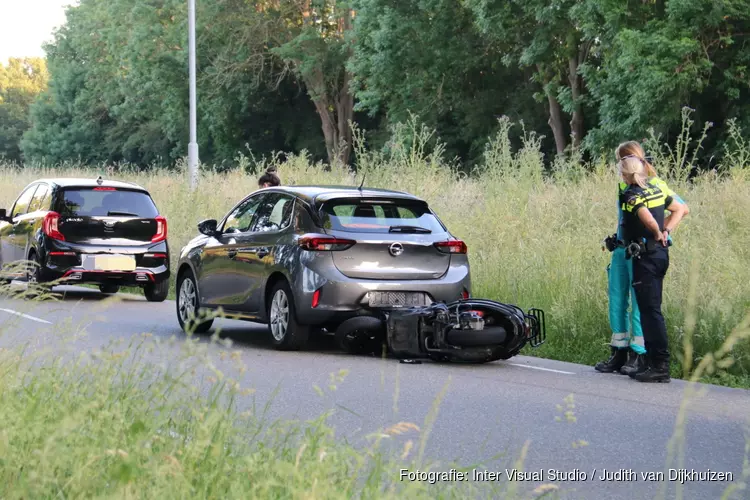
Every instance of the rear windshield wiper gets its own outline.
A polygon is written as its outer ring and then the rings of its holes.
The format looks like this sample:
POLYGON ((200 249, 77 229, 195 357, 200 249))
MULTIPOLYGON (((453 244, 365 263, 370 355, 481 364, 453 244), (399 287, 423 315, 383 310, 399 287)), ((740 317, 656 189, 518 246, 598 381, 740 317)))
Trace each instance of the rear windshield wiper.
POLYGON ((428 234, 433 232, 429 229, 417 226, 400 225, 398 226, 392 226, 389 228, 389 232, 407 232, 428 234))
POLYGON ((134 213, 119 211, 110 211, 106 214, 109 216, 129 216, 138 217, 139 215, 134 213))

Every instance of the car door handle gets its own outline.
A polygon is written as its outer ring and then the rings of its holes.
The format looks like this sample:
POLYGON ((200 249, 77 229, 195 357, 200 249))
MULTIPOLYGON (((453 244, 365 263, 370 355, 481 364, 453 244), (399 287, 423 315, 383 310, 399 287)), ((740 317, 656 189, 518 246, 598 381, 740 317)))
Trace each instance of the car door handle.
POLYGON ((228 258, 233 259, 236 257, 237 253, 237 251, 235 250, 229 250, 227 254, 228 258))

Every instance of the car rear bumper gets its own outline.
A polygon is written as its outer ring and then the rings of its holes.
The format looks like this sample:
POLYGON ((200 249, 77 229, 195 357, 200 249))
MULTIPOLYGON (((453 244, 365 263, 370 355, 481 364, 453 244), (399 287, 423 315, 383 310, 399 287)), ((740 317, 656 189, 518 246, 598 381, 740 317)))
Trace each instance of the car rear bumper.
POLYGON ((48 281, 60 281, 61 284, 114 284, 120 286, 140 286, 159 283, 165 280, 169 279, 169 270, 160 273, 156 273, 151 270, 147 270, 137 269, 133 271, 120 272, 114 271, 93 271, 73 268, 65 272, 58 279, 51 279, 48 281))
POLYGON ((391 297, 407 299, 403 306, 418 305, 427 305, 433 302, 450 302, 468 297, 471 292, 470 267, 464 263, 450 265, 448 272, 439 279, 427 280, 392 281, 388 280, 360 280, 348 278, 336 272, 334 277, 325 277, 309 268, 305 268, 297 277, 297 282, 292 285, 295 295, 295 304, 299 321, 306 324, 320 324, 342 321, 350 317, 399 306, 385 304, 377 305, 371 304, 371 299, 379 292, 396 292, 391 297), (416 301, 409 303, 408 299, 411 294, 416 301), (421 299, 413 294, 424 294, 421 299))
POLYGON ((63 244, 56 241, 54 247, 48 249, 43 258, 42 271, 42 279, 46 282, 56 281, 67 284, 75 283, 86 284, 116 284, 120 286, 142 286, 151 283, 156 284, 170 278, 169 250, 165 242, 154 245, 135 247, 106 247, 63 244), (106 256, 120 255, 133 257, 135 261, 134 269, 118 270, 109 270, 99 269, 91 263, 90 256, 106 256))

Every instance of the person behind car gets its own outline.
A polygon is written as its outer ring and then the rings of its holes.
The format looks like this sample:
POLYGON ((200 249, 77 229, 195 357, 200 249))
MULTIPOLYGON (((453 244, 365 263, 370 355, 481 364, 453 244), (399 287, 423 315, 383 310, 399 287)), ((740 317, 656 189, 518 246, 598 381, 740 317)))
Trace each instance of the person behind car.
POLYGON ((276 174, 277 170, 274 166, 268 168, 264 174, 259 178, 258 183, 259 188, 263 188, 279 186, 281 183, 280 177, 276 174))
MULTIPOLYGON (((638 306, 632 286, 632 260, 626 258, 625 247, 622 243, 613 247, 611 261, 607 268, 608 278, 609 318, 611 332, 611 356, 608 360, 596 363, 595 370, 606 373, 617 372, 630 375, 644 367, 646 352, 638 306)), ((682 198, 669 188, 666 182, 659 178, 655 169, 646 159, 645 152, 637 141, 629 141, 619 145, 614 153, 618 162, 626 156, 633 156, 641 160, 645 166, 650 183, 658 187, 685 208, 684 215, 689 213, 688 207, 682 198)), ((616 239, 619 243, 623 241, 622 224, 622 210, 618 199, 618 227, 616 239)), ((619 182, 618 197, 629 187, 625 182, 619 182)), ((667 240, 672 244, 672 239, 670 235, 667 240)))
POLYGON ((677 226, 684 215, 685 208, 655 185, 649 183, 644 160, 635 156, 624 156, 618 163, 618 169, 623 180, 628 186, 620 197, 623 214, 623 233, 627 254, 633 261, 633 286, 641 317, 646 353, 646 363, 630 376, 640 382, 670 382, 670 358, 669 345, 665 321, 661 310, 663 281, 669 267, 668 236, 677 226), (666 209, 672 212, 668 220, 664 217, 666 209))

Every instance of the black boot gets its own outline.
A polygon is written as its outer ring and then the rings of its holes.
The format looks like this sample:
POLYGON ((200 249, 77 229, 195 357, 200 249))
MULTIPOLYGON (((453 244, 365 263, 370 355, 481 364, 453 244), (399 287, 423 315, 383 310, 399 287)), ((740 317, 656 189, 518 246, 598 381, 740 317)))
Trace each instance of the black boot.
POLYGON ((624 365, 627 360, 627 349, 619 349, 615 347, 612 347, 612 355, 608 360, 597 363, 594 368, 600 372, 606 373, 619 372, 620 368, 624 365))
POLYGON ((669 360, 667 359, 657 359, 655 360, 650 360, 647 369, 632 376, 635 380, 641 382, 654 382, 667 383, 671 382, 669 360))
POLYGON ((624 375, 628 375, 632 377, 639 372, 645 371, 647 368, 646 358, 645 354, 638 354, 631 349, 628 354, 629 354, 628 360, 626 364, 620 369, 620 373, 624 375))

